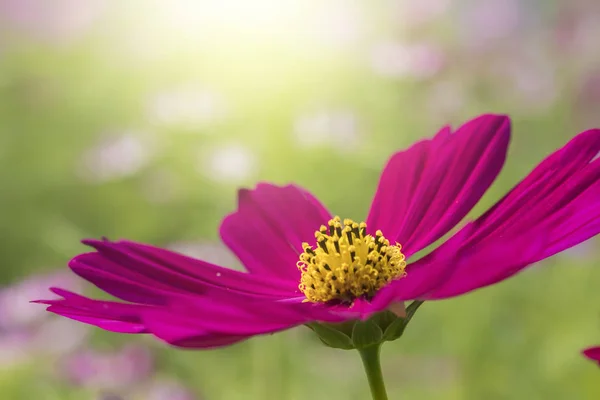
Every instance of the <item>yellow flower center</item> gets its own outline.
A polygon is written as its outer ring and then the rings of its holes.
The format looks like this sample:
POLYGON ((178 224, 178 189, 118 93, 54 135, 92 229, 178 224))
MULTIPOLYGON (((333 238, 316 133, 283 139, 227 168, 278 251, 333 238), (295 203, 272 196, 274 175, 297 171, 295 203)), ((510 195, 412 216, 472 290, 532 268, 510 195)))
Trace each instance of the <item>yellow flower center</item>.
POLYGON ((394 279, 404 277, 406 264, 405 257, 402 253, 400 244, 392 245, 383 235, 381 231, 377 231, 375 236, 366 233, 366 222, 357 223, 349 219, 343 221, 337 216, 328 222, 328 226, 323 225, 315 234, 317 246, 313 248, 307 243, 302 243, 303 251, 297 265, 302 274, 299 288, 304 294, 308 302, 326 302, 334 300, 348 303, 359 297, 371 298, 377 290, 381 288, 394 279))

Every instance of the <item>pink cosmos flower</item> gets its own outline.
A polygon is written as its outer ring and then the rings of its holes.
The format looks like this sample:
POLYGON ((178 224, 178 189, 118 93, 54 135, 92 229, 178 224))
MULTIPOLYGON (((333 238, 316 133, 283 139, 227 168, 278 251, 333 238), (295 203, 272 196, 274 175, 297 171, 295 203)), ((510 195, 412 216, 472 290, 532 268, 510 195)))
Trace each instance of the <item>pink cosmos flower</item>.
POLYGON ((600 346, 596 346, 598 347, 591 347, 586 349, 582 352, 584 356, 591 360, 595 362, 600 366, 600 346))
MULTIPOLYGON (((77 274, 122 301, 94 300, 59 288, 51 289, 63 299, 38 301, 48 305, 48 311, 114 332, 150 334, 177 347, 210 348, 229 345, 254 336, 272 333, 305 324, 314 329, 327 344, 331 337, 323 338, 321 327, 348 326, 341 322, 365 323, 392 310, 404 318, 403 301, 446 299, 502 281, 534 263, 589 239, 600 231, 600 162, 594 159, 600 150, 600 129, 584 131, 547 158, 487 212, 468 223, 428 255, 418 258, 414 255, 444 237, 466 216, 499 174, 505 160, 510 137, 510 120, 506 116, 484 115, 469 121, 454 131, 445 126, 431 139, 419 141, 408 149, 393 154, 383 171, 366 222, 359 223, 334 217, 310 192, 296 185, 279 186, 265 183, 239 191, 237 210, 225 218, 220 227, 221 238, 245 266, 248 272, 235 271, 153 246, 127 241, 85 240, 95 251, 74 257, 68 265, 77 274)), ((389 339, 387 326, 353 329, 352 338, 373 335, 380 341, 389 339)), ((407 320, 415 309, 411 304, 407 320)))

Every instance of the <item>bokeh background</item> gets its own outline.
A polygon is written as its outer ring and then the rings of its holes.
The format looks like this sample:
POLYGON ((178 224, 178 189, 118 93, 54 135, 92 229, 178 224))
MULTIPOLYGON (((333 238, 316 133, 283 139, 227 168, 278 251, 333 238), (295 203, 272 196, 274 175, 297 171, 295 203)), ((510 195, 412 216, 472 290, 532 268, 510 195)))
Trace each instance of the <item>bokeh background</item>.
MULTIPOLYGON (((234 208, 236 189, 263 180, 303 184, 340 216, 363 219, 383 165, 391 153, 435 132, 443 123, 457 124, 481 112, 510 113, 514 123, 510 157, 501 176, 472 214, 479 215, 544 157, 583 129, 600 125, 600 3, 595 0, 171 0, 0 0, 0 286, 0 391, 3 399, 75 400, 86 399, 182 400, 203 399, 365 399, 369 396, 357 353, 324 349, 305 327, 220 350, 200 352, 174 350, 147 337, 111 334, 51 316, 28 300, 48 297, 47 286, 56 285, 97 295, 93 288, 67 272, 66 261, 83 250, 80 238, 105 236, 153 243, 239 269, 236 259, 218 242, 217 229, 220 219, 234 208)), ((532 268, 507 282, 449 301, 425 303, 400 341, 384 345, 383 361, 391 399, 600 399, 600 370, 578 353, 583 347, 600 342, 600 252, 594 239, 532 268)))

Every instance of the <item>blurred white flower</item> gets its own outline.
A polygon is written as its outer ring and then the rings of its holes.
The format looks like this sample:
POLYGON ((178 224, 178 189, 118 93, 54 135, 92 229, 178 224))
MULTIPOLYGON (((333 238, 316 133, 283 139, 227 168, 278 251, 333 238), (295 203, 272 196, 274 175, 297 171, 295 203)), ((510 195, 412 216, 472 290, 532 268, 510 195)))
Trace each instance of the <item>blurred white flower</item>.
POLYGON ((296 141, 300 146, 309 147, 321 146, 326 145, 342 150, 350 150, 355 148, 359 143, 359 135, 358 122, 355 114, 347 110, 325 110, 311 113, 301 116, 295 121, 293 132, 296 141))
POLYGON ((223 97, 217 93, 208 90, 189 87, 183 87, 164 92, 157 95, 151 99, 148 107, 149 117, 159 124, 170 125, 185 125, 189 126, 195 130, 215 122, 224 118, 227 113, 227 109, 225 101, 223 97))
POLYGON ((183 254, 187 256, 202 260, 221 266, 239 270, 243 269, 237 257, 223 243, 218 241, 210 242, 176 242, 166 246, 171 250, 183 254))
POLYGON ((161 204, 162 203, 166 203, 177 198, 181 191, 181 180, 179 176, 172 172, 167 170, 160 170, 146 176, 142 183, 142 190, 146 198, 149 202, 161 204))
MULTIPOLYGON (((561 253, 561 257, 565 257, 570 258, 577 261, 594 260, 594 259, 598 253, 597 250, 598 242, 594 239, 590 239, 579 244, 566 250, 561 253)), ((588 265, 585 263, 575 263, 575 265, 588 265)))
POLYGON ((320 2, 319 7, 314 10, 313 15, 314 19, 311 24, 311 28, 308 31, 314 35, 313 39, 315 44, 322 45, 331 45, 335 47, 342 47, 355 44, 359 40, 363 33, 364 27, 363 14, 358 2, 342 0, 330 0, 320 2))
POLYGON ((243 181, 252 175, 255 171, 257 167, 257 161, 255 156, 249 148, 240 144, 230 144, 215 148, 208 154, 208 158, 204 157, 205 153, 203 152, 198 165, 198 171, 205 174, 210 178, 216 181, 237 182, 243 181))
POLYGON ((389 42, 383 42, 374 46, 371 55, 371 65, 374 72, 381 76, 395 78, 420 78, 422 79, 431 77, 438 73, 444 67, 445 61, 445 57, 440 47, 427 43, 413 43, 389 42))
POLYGON ((82 178, 94 182, 101 182, 125 177, 133 175, 146 165, 150 161, 153 151, 150 141, 147 133, 130 132, 126 132, 118 136, 114 136, 102 139, 100 143, 87 151, 83 154, 82 165, 80 172, 82 178))
POLYGON ((89 326, 63 317, 52 316, 36 330, 31 342, 32 347, 37 351, 46 355, 59 355, 66 354, 75 350, 85 343, 89 336, 90 332, 89 326))
POLYGON ((545 110, 549 107, 557 100, 559 91, 557 86, 556 75, 552 69, 548 68, 527 67, 523 66, 522 67, 513 69, 511 74, 522 104, 526 108, 530 110, 539 111, 545 110))
POLYGON ((453 80, 443 80, 437 82, 429 89, 427 106, 428 110, 428 114, 439 118, 439 124, 444 124, 456 117, 461 111, 467 102, 467 94, 463 86, 459 81, 453 80))
POLYGON ((437 17, 441 16, 449 7, 452 0, 421 0, 417 1, 411 0, 393 0, 391 6, 393 15, 397 18, 397 23, 400 28, 405 27, 412 28, 429 22, 437 17))
POLYGON ((190 390, 186 389, 183 385, 173 382, 154 382, 149 388, 145 398, 148 400, 199 400, 198 397, 194 396, 190 390))

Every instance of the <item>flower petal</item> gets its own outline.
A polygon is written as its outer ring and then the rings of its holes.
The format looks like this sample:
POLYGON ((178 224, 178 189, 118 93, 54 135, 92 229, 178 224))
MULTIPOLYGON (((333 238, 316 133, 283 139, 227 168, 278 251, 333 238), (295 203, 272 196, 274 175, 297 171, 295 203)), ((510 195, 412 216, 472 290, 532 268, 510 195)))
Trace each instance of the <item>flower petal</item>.
POLYGON ((246 273, 223 268, 209 263, 166 250, 131 242, 118 242, 88 240, 83 242, 95 248, 98 252, 83 254, 74 258, 69 264, 73 271, 105 291, 124 300, 137 303, 158 305, 165 304, 168 297, 175 294, 184 295, 198 295, 225 289, 232 293, 239 293, 261 297, 286 298, 296 294, 297 288, 295 284, 272 277, 259 277, 246 273))
POLYGON ((472 208, 496 178, 504 163, 510 137, 510 120, 505 116, 483 115, 461 126, 455 133, 451 133, 449 128, 444 128, 432 139, 419 142, 407 150, 393 155, 383 171, 367 220, 368 227, 372 231, 379 229, 391 240, 395 240, 402 244, 406 255, 409 256, 431 244, 452 229, 472 208))
MULTIPOLYGON (((594 209, 598 203, 598 182, 600 178, 600 162, 592 159, 600 152, 600 128, 580 133, 562 148, 548 157, 541 163, 521 182, 493 207, 476 221, 477 229, 469 240, 481 240, 500 233, 507 234, 529 230, 543 224, 554 229, 572 221, 572 217, 584 208, 593 221, 595 214, 594 209)), ((556 233, 550 237, 555 240, 560 239, 556 233)))
POLYGON ((389 286, 402 298, 414 296, 424 299, 437 299, 455 296, 508 278, 527 266, 564 250, 600 233, 600 160, 593 160, 600 150, 600 130, 591 130, 579 134, 564 147, 550 156, 537 167, 526 178, 485 214, 465 227, 428 256, 407 267, 407 277, 389 286))
POLYGON ((246 340, 252 336, 241 336, 218 334, 206 332, 200 334, 198 329, 190 328, 183 323, 179 325, 166 325, 155 318, 149 318, 147 322, 153 335, 159 339, 168 343, 173 346, 184 348, 201 349, 210 349, 228 346, 246 340))
MULTIPOLYGON (((180 340, 201 335, 206 332, 216 334, 240 336, 252 336, 271 333, 287 329, 311 321, 307 319, 287 318, 279 320, 259 312, 252 314, 231 305, 222 305, 218 307, 213 306, 208 309, 200 309, 193 306, 187 307, 185 311, 196 311, 196 315, 185 312, 177 312, 172 309, 160 309, 152 310, 144 314, 144 324, 149 327, 151 332, 164 334, 180 340)), ((264 312, 268 313, 272 308, 265 307, 264 312)))
POLYGON ((302 242, 314 242, 314 232, 331 218, 330 213, 318 201, 315 197, 302 188, 292 185, 282 187, 261 183, 253 190, 243 189, 239 191, 238 210, 225 218, 221 224, 220 231, 223 242, 229 247, 252 274, 269 275, 293 281, 296 286, 300 277, 300 273, 296 266, 298 256, 302 251, 302 242))
POLYGON ((167 308, 160 308, 150 309, 143 314, 143 320, 149 331, 158 337, 176 346, 189 347, 217 347, 240 341, 252 336, 270 334, 314 321, 337 322, 343 322, 345 318, 330 312, 327 308, 305 303, 268 302, 263 299, 254 299, 246 300, 223 297, 219 298, 200 298, 184 303, 174 303, 167 308))
POLYGON ((596 362, 600 365, 600 346, 595 346, 597 347, 591 347, 586 349, 582 352, 584 356, 596 362))
POLYGON ((118 302, 94 300, 88 298, 59 288, 51 288, 52 291, 62 297, 62 299, 46 300, 39 300, 33 302, 48 305, 47 310, 56 314, 110 331, 122 333, 147 333, 146 328, 142 322, 141 317, 141 312, 149 308, 147 306, 119 303, 118 302))
MULTIPOLYGON (((470 232, 460 232, 449 240, 460 242, 462 247, 471 246, 500 237, 543 234, 547 236, 548 246, 536 257, 535 261, 541 260, 586 240, 600 232, 600 159, 593 159, 600 151, 600 129, 586 131, 578 135, 563 147, 547 158, 520 183, 492 208, 474 222, 475 228, 470 232)), ((444 246, 437 250, 443 251, 444 246)))
POLYGON ((543 231, 533 237, 526 235, 504 240, 500 239, 488 242, 480 246, 462 248, 456 260, 452 273, 443 284, 419 296, 420 299, 427 300, 443 299, 453 297, 494 284, 511 277, 536 261, 539 254, 546 248, 548 240, 543 231))

